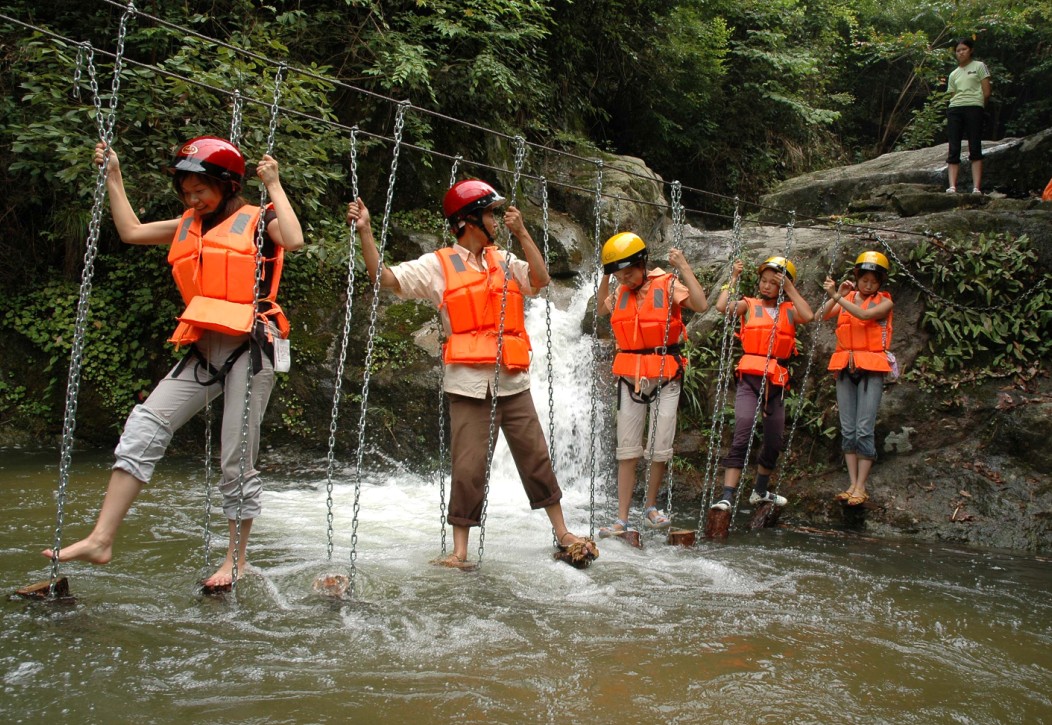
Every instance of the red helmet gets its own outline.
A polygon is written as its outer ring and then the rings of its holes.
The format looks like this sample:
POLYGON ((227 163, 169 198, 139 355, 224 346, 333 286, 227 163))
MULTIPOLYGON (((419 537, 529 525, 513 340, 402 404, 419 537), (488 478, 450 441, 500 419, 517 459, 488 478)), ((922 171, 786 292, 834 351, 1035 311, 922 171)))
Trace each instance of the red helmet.
POLYGON ((212 136, 200 136, 187 141, 178 151, 169 168, 172 173, 183 172, 198 173, 220 181, 232 182, 235 192, 241 188, 246 166, 244 157, 235 145, 224 139, 212 136))
POLYGON ((447 191, 443 199, 443 213, 448 222, 452 225, 465 217, 503 204, 505 200, 490 184, 477 179, 470 179, 457 182, 447 191))

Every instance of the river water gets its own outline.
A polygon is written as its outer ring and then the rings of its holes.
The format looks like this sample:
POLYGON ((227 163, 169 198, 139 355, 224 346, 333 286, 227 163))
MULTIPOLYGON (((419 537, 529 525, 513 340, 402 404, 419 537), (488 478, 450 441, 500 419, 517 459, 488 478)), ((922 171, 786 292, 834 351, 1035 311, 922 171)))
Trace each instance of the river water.
MULTIPOLYGON (((340 469, 334 488, 333 555, 328 561, 324 460, 268 474, 263 514, 252 531, 251 560, 234 596, 201 597, 194 583, 204 575, 202 463, 188 460, 167 460, 131 510, 109 566, 63 565, 77 603, 69 605, 5 599, 0 644, 0 717, 4 722, 317 723, 394 721, 565 722, 1052 723, 1052 564, 1041 559, 902 541, 801 533, 790 529, 736 530, 725 544, 701 541, 692 549, 672 548, 646 533, 643 550, 601 541, 601 558, 583 572, 552 560, 551 531, 542 512, 531 512, 504 450, 497 450, 482 567, 470 574, 429 565, 440 549, 437 484, 392 461, 362 472, 355 595, 344 602, 322 598, 311 590, 317 576, 349 570, 354 470, 340 469)), ((50 563, 37 554, 54 540, 56 452, 0 451, 0 573, 6 592, 47 577, 50 563)), ((557 461, 570 528, 587 532, 590 506, 589 412, 568 404, 582 383, 571 370, 555 385, 557 461)), ((76 452, 62 539, 69 543, 90 531, 108 474, 109 454, 76 452)), ((535 399, 547 427, 547 384, 542 351, 536 369, 535 399)), ((595 511, 597 525, 612 517, 613 504, 600 484, 595 511)), ((559 342, 557 354, 588 361, 587 343, 559 342)), ((573 337, 581 301, 552 321, 573 337)), ((613 476, 608 451, 596 435, 596 458, 613 476)), ((675 524, 692 529, 691 511, 681 511, 675 524)))

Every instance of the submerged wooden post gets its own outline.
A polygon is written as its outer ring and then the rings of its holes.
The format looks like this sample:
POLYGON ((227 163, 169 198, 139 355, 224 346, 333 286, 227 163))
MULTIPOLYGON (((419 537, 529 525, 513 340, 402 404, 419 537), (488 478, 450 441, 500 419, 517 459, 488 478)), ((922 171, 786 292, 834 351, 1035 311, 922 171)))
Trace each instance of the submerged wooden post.
POLYGON ((772 527, 777 524, 781 509, 770 502, 763 502, 756 506, 750 519, 749 526, 750 530, 755 530, 768 527, 772 527))
MULTIPOLYGON (((16 590, 15 595, 27 599, 44 600, 51 599, 51 580, 47 579, 36 583, 16 590)), ((61 577, 55 580, 54 599, 67 599, 71 598, 68 580, 66 577, 61 577)))
POLYGON ((694 546, 696 539, 696 532, 693 530, 679 529, 671 529, 668 531, 667 542, 670 545, 681 546, 687 548, 694 546))
POLYGON ((566 546, 559 545, 557 551, 553 554, 553 558, 558 561, 561 561, 579 569, 587 568, 598 556, 598 549, 590 537, 566 546))
POLYGON ((705 524, 704 535, 706 539, 726 539, 728 535, 731 518, 731 511, 718 508, 710 508, 707 513, 705 524))

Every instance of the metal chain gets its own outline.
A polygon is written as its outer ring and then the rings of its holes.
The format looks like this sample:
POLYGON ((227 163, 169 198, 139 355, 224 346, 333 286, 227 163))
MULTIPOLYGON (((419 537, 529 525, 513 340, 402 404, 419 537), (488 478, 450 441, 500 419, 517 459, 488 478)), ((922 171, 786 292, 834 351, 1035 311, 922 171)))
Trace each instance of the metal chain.
MULTIPOLYGON (((703 489, 706 493, 700 519, 704 519, 705 512, 713 502, 718 464, 718 453, 721 445, 724 422, 723 412, 730 386, 735 318, 734 311, 737 305, 740 281, 736 279, 733 288, 729 290, 727 306, 723 316, 723 328, 718 358, 717 387, 715 395, 712 420, 710 428, 710 439, 703 479, 703 489)), ((743 246, 742 219, 740 212, 740 199, 736 196, 733 223, 731 261, 740 258, 743 246)))
POLYGON ((206 393, 206 400, 204 413, 205 421, 205 449, 204 453, 205 463, 204 477, 205 487, 205 509, 203 527, 203 539, 204 549, 203 554, 204 566, 207 570, 211 565, 211 546, 212 542, 211 529, 212 497, 212 460, 213 438, 212 433, 213 413, 212 402, 206 393))
MULTIPOLYGON (((799 392, 797 396, 797 404, 783 451, 786 456, 792 449, 792 445, 806 400, 806 394, 817 345, 817 329, 822 321, 816 319, 815 331, 811 333, 805 368, 799 392)), ((827 272, 827 276, 832 276, 842 241, 842 231, 843 221, 839 219, 836 223, 836 232, 834 245, 827 272)), ((780 475, 771 490, 775 493, 781 481, 780 475)))
POLYGON ((382 274, 384 267, 383 257, 389 233, 398 165, 406 114, 411 105, 408 101, 403 101, 399 105, 395 115, 393 135, 394 141, 387 192, 378 250, 378 264, 373 289, 365 357, 358 429, 358 436, 354 482, 354 493, 350 558, 349 590, 353 595, 356 586, 357 532, 360 508, 361 478, 365 443, 366 420, 368 408, 368 398, 376 334, 376 324, 381 287, 382 274))
MULTIPOLYGON (((767 377, 766 372, 772 357, 777 327, 781 311, 781 307, 784 297, 784 287, 785 277, 788 272, 788 262, 792 247, 795 222, 795 211, 789 211, 790 216, 786 230, 786 244, 783 256, 786 261, 786 268, 780 279, 778 295, 775 301, 775 313, 768 344, 768 349, 765 360, 764 367, 765 372, 761 377, 757 403, 743 461, 743 472, 748 463, 755 431, 761 417, 767 392, 767 377)), ((739 484, 734 498, 731 525, 737 512, 743 496, 741 492, 742 479, 739 479, 739 484)))
MULTIPOLYGON (((546 371, 548 383, 548 433, 549 453, 554 471, 556 465, 554 393, 554 372, 552 322, 551 315, 551 284, 545 286, 546 363, 546 371)), ((542 230, 543 235, 542 244, 545 267, 550 269, 550 238, 549 199, 547 181, 543 175, 540 179, 542 203, 542 230)))
MULTIPOLYGON (((356 227, 352 224, 349 231, 344 316, 338 360, 334 381, 334 387, 329 432, 326 475, 326 509, 327 541, 326 546, 327 560, 331 561, 334 548, 333 538, 334 534, 333 494, 334 482, 336 438, 344 375, 353 318, 353 302, 355 271, 356 227)), ((356 202, 359 194, 357 167, 358 140, 357 135, 359 129, 356 125, 351 131, 350 140, 350 160, 351 196, 356 202)))
MULTIPOLYGON (((545 306, 547 391, 548 395, 548 450, 553 472, 556 467, 554 388, 553 346, 551 311, 551 284, 545 286, 544 294, 545 306)), ((549 201, 547 182, 545 177, 541 175, 540 180, 542 203, 542 245, 545 268, 550 270, 550 234, 549 201)), ((553 526, 552 533, 554 546, 559 547, 558 537, 553 526)))
MULTIPOLYGON (((649 407, 651 407, 649 418, 648 439, 649 461, 644 459, 644 492, 648 495, 651 482, 653 459, 656 443, 657 423, 660 410, 661 395, 659 389, 649 407)), ((675 285, 679 278, 679 269, 673 272, 668 292, 666 320, 661 348, 657 351, 661 356, 658 378, 656 384, 660 386, 664 376, 675 289, 675 285)), ((673 247, 681 243, 683 214, 681 202, 682 184, 677 180, 672 183, 670 191, 673 232, 673 247)), ((666 513, 671 517, 672 497, 671 482, 667 489, 666 513)), ((671 472, 671 462, 665 467, 671 472)), ((644 268, 644 282, 647 273, 644 268)))
POLYGON ((92 46, 86 41, 78 45, 71 91, 72 98, 77 101, 81 101, 81 94, 80 83, 82 75, 82 67, 84 63, 85 51, 92 46))
MULTIPOLYGON (((447 464, 447 457, 445 435, 445 411, 444 388, 445 365, 441 353, 443 344, 444 330, 440 321, 439 325, 440 337, 439 343, 442 377, 438 390, 437 420, 439 436, 439 451, 437 467, 437 473, 440 501, 441 555, 445 556, 447 552, 447 547, 445 479, 447 464)), ((452 187, 456 182, 459 166, 464 157, 458 154, 454 159, 450 172, 449 183, 447 189, 452 187)))
MULTIPOLYGON (((497 437, 496 415, 498 404, 499 386, 502 364, 508 290, 511 268, 506 255, 503 264, 503 278, 501 304, 497 334, 497 344, 490 412, 487 446, 487 459, 484 483, 483 499, 479 526, 478 565, 481 566, 484 554, 485 529, 493 459, 497 437)), ((512 186, 509 196, 509 206, 514 206, 526 152, 526 143, 523 137, 515 136, 516 148, 512 186)), ((510 249, 513 235, 510 229, 506 229, 506 247, 510 249)))
POLYGON ((243 100, 241 94, 240 88, 235 89, 232 104, 232 114, 230 132, 230 141, 232 145, 239 147, 242 128, 243 112, 243 100))
POLYGON ((594 307, 591 343, 592 362, 590 376, 590 396, 589 459, 590 478, 589 493, 589 537, 595 538, 595 502, 598 435, 597 424, 598 413, 597 408, 597 386, 599 351, 598 326, 600 301, 598 297, 599 285, 603 270, 601 262, 601 219, 603 203, 602 189, 604 165, 602 159, 595 159, 596 179, 593 203, 594 228, 593 233, 593 263, 596 271, 593 288, 594 307))
MULTIPOLYGON (((239 567, 245 474, 247 465, 249 430, 251 417, 252 399, 253 366, 250 361, 246 366, 245 389, 240 435, 239 465, 237 483, 237 503, 236 507, 232 561, 231 589, 235 594, 239 576, 239 567)), ((255 236, 255 268, 253 292, 253 328, 258 320, 259 312, 259 295, 262 283, 264 265, 263 248, 266 221, 265 216, 268 194, 264 183, 260 193, 260 209, 255 236)), ((270 155, 274 148, 279 113, 282 84, 287 66, 282 62, 275 75, 273 92, 265 154, 270 155)))
MULTIPOLYGON (((71 465, 85 338, 89 313, 94 267, 106 193, 109 154, 104 152, 103 161, 97 173, 83 265, 83 269, 70 356, 60 457, 58 489, 56 493, 56 525, 50 574, 49 598, 55 598, 58 577, 64 515, 64 506, 71 465)), ((111 147, 115 122, 128 21, 136 11, 130 2, 120 21, 108 109, 104 121, 93 64, 93 53, 88 46, 87 60, 97 121, 106 152, 111 147)))
POLYGON ((1028 298, 1045 286, 1045 279, 1040 280, 1025 292, 1001 304, 978 307, 963 305, 939 294, 923 283, 912 273, 895 252, 890 243, 874 232, 870 233, 885 248, 901 270, 906 274, 913 283, 931 298, 949 307, 962 311, 985 313, 1005 310, 1012 307, 1019 306, 1028 298))

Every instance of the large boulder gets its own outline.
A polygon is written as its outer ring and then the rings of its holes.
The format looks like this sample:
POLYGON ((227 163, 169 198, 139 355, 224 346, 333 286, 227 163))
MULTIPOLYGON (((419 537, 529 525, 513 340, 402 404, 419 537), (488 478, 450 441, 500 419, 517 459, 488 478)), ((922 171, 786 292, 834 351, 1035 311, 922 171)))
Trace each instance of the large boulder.
MULTIPOLYGON (((927 191, 943 193, 948 183, 945 143, 938 146, 908 151, 892 152, 862 163, 806 174, 783 182, 762 198, 764 209, 760 215, 763 221, 782 221, 781 214, 770 209, 795 210, 800 216, 822 216, 841 213, 857 200, 869 198, 875 189, 897 184, 921 186, 927 191)), ((998 141, 984 141, 983 191, 997 191, 1008 196, 1023 198, 1043 189, 1052 173, 1052 128, 1025 138, 1011 138, 998 141)), ((965 158, 962 162, 958 186, 962 189, 971 188, 970 164, 965 158)), ((953 198, 948 195, 941 203, 949 207, 953 198)))

